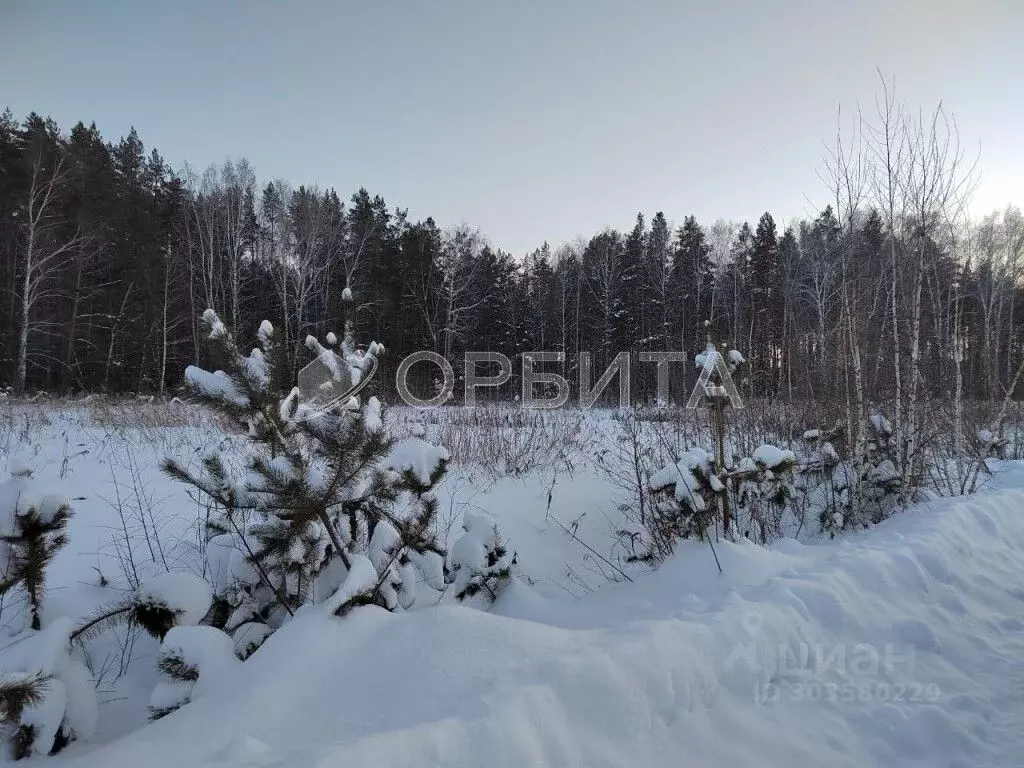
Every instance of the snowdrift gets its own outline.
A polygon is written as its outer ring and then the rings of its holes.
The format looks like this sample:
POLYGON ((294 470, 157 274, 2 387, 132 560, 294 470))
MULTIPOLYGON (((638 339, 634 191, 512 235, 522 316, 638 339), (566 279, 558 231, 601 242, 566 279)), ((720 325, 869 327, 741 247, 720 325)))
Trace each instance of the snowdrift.
POLYGON ((310 608, 277 633, 221 686, 162 720, 105 747, 73 744, 67 754, 70 765, 118 768, 125 766, 623 766, 1006 766, 1024 762, 1024 492, 1010 491, 966 500, 934 502, 834 544, 804 546, 788 540, 769 550, 746 544, 720 544, 721 576, 708 547, 688 545, 660 569, 630 584, 611 585, 578 602, 549 601, 519 583, 505 592, 493 614, 452 606, 394 615, 372 608, 358 609, 343 622, 310 608))

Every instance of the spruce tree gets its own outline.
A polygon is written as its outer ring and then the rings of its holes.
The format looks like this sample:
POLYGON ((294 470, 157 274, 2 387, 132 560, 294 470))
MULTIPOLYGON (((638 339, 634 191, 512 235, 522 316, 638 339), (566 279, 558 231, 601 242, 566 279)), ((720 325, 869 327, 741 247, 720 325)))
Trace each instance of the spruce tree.
POLYGON ((765 212, 760 219, 754 234, 750 255, 749 270, 751 313, 747 342, 750 360, 749 373, 760 394, 772 394, 768 390, 772 378, 774 361, 769 351, 769 345, 774 329, 781 328, 781 313, 782 303, 779 296, 777 259, 778 246, 776 226, 770 214, 765 212))
POLYGON ((638 212, 634 227, 625 240, 622 266, 619 276, 620 289, 614 307, 614 315, 616 351, 634 350, 644 339, 644 321, 646 314, 646 302, 648 298, 645 264, 646 227, 643 215, 638 212))
POLYGON ((671 295, 671 252, 670 241, 671 237, 667 221, 663 212, 658 211, 652 219, 650 232, 646 240, 645 259, 647 306, 644 315, 646 324, 645 333, 656 350, 670 350, 670 308, 675 300, 671 295))
POLYGON ((711 309, 714 286, 714 267, 709 255, 711 250, 703 230, 693 216, 687 216, 677 233, 669 280, 669 295, 673 298, 670 307, 670 324, 679 349, 688 352, 703 346, 705 333, 704 321, 711 319, 711 309))

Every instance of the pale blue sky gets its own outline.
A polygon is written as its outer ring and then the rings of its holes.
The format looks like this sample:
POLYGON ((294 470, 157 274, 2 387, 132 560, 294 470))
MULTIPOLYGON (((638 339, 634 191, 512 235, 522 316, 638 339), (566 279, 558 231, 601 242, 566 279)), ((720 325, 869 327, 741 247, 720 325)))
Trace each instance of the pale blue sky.
POLYGON ((432 214, 442 226, 465 221, 481 228, 495 244, 519 254, 547 240, 556 244, 607 226, 629 227, 636 211, 664 210, 672 221, 694 212, 705 224, 718 217, 753 220, 767 208, 780 220, 810 214, 828 198, 818 178, 825 139, 834 132, 837 105, 871 107, 880 69, 895 76, 902 100, 929 108, 940 98, 957 117, 965 144, 981 151, 982 178, 974 206, 977 211, 1024 200, 1024 0, 789 0, 782 2, 606 2, 595 0, 303 2, 0 0, 0 100, 20 117, 32 110, 51 115, 67 129, 75 120, 95 121, 110 140, 136 126, 147 147, 156 146, 173 165, 205 166, 229 156, 249 158, 260 177, 335 186, 345 198, 361 185, 421 217, 432 214))

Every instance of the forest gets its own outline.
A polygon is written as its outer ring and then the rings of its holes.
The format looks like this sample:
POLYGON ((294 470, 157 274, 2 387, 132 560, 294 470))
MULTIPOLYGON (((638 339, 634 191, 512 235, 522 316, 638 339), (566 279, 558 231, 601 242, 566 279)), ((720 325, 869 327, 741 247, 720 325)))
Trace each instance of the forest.
MULTIPOLYGON (((739 389, 750 397, 899 403, 901 410, 925 398, 1002 398, 1014 377, 1024 330, 1018 273, 1024 248, 1024 216, 1013 206, 972 221, 967 214, 975 170, 952 121, 940 108, 928 114, 902 110, 886 92, 874 117, 839 131, 822 159, 819 214, 780 226, 768 211, 755 222, 699 222, 684 211, 639 212, 630 231, 609 229, 556 246, 544 243, 528 254, 511 254, 469 224, 410 219, 406 211, 362 187, 347 199, 333 189, 262 179, 245 159, 229 159, 202 172, 173 168, 133 130, 115 142, 105 139, 95 124, 78 123, 68 131, 34 112, 19 122, 8 109, 0 118, 0 384, 15 392, 169 394, 180 389, 185 364, 205 359, 200 314, 216 307, 242 343, 250 343, 264 317, 280 328, 295 371, 306 362, 303 338, 341 329, 350 318, 360 338, 385 344, 383 387, 392 388, 395 368, 404 356, 420 349, 441 353, 460 374, 465 350, 502 352, 518 367, 523 351, 564 351, 565 365, 546 365, 575 384, 580 353, 589 352, 598 373, 621 351, 701 351, 709 336, 743 350, 747 361, 739 389)), ((654 365, 633 365, 634 400, 651 400, 656 380, 654 365)), ((697 372, 683 365, 673 379, 672 400, 685 399, 697 372)), ((415 368, 410 380, 428 392, 440 373, 426 365, 415 368)))

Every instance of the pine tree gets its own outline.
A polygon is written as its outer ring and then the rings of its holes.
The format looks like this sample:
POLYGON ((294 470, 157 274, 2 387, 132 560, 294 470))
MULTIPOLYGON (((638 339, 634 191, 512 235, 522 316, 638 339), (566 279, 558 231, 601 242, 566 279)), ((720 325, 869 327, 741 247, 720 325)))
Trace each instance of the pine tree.
POLYGON ((614 322, 616 345, 616 351, 625 351, 635 349, 644 339, 644 322, 646 315, 645 299, 647 295, 647 285, 645 265, 645 252, 646 230, 643 214, 638 213, 634 227, 626 238, 619 279, 620 287, 614 306, 614 322))
POLYGON ((71 515, 69 503, 63 497, 36 495, 29 468, 15 467, 10 480, 0 486, 0 567, 2 571, 0 596, 19 586, 26 592, 30 627, 13 642, 0 649, 0 668, 6 675, 0 686, 0 706, 13 759, 57 752, 77 736, 88 736, 95 724, 95 694, 88 672, 70 653, 71 621, 62 618, 43 626, 43 604, 47 568, 56 554, 67 542, 65 530, 71 515), (73 704, 72 714, 65 710, 73 704))
POLYGON ((658 350, 669 350, 671 342, 669 337, 671 332, 670 309, 675 300, 671 295, 671 237, 667 221, 663 212, 658 211, 652 219, 651 228, 646 240, 645 259, 647 304, 645 336, 651 340, 652 348, 658 350))
POLYGON ((379 402, 373 396, 360 411, 353 394, 370 380, 383 348, 373 342, 362 358, 356 350, 350 324, 339 355, 310 336, 305 343, 316 358, 299 376, 314 379, 282 396, 287 378, 287 355, 272 325, 264 320, 258 335, 259 345, 246 357, 238 351, 233 337, 211 309, 202 317, 219 370, 212 372, 190 366, 185 377, 196 396, 238 423, 248 434, 246 470, 239 476, 219 452, 206 456, 198 470, 168 459, 163 467, 172 476, 195 487, 215 503, 220 513, 208 524, 209 551, 242 561, 224 567, 236 577, 228 583, 215 585, 225 613, 224 628, 231 633, 253 622, 276 628, 305 603, 343 592, 348 596, 333 607, 340 616, 356 605, 373 604, 392 610, 409 607, 414 599, 417 574, 439 589, 443 583, 443 551, 433 531, 437 503, 432 490, 446 472, 448 453, 417 438, 397 445, 384 426, 379 402), (416 501, 414 514, 400 514, 403 493, 416 501), (337 570, 326 567, 337 559, 345 576, 344 586, 338 584, 337 570))
POLYGON ((775 222, 767 211, 760 219, 752 239, 749 266, 749 276, 751 311, 750 324, 746 341, 750 359, 749 374, 760 395, 768 394, 767 389, 773 378, 774 357, 771 349, 775 329, 781 327, 781 303, 779 299, 777 257, 778 246, 775 222))
POLYGON ((70 505, 65 499, 53 496, 38 498, 31 491, 31 469, 17 468, 6 485, 0 498, 0 513, 4 516, 0 539, 4 546, 0 596, 17 586, 23 587, 27 595, 31 629, 38 630, 42 628, 42 604, 45 590, 46 570, 55 555, 67 542, 66 527, 71 515, 70 505))
POLYGON ((180 626, 194 626, 205 620, 210 611, 212 599, 210 586, 205 580, 189 572, 167 572, 149 579, 126 597, 103 607, 70 633, 70 641, 81 645, 118 625, 138 626, 161 642, 172 628, 180 626))
POLYGON ((493 603, 506 587, 513 576, 518 564, 518 557, 516 553, 509 554, 507 543, 501 538, 496 522, 487 515, 466 511, 463 523, 463 534, 456 542, 452 549, 450 561, 446 575, 446 581, 454 586, 456 600, 463 602, 481 595, 487 604, 493 603))
POLYGON ((711 246, 707 243, 704 231, 693 216, 687 216, 677 233, 669 280, 669 291, 671 298, 671 329, 679 349, 688 352, 702 348, 705 342, 705 321, 712 320, 711 311, 714 286, 714 267, 710 258, 711 246))
POLYGON ((97 710, 95 686, 88 670, 73 654, 70 640, 72 625, 69 619, 63 617, 47 624, 42 630, 27 630, 0 649, 0 669, 4 670, 4 679, 0 684, 0 710, 6 731, 3 735, 8 742, 12 759, 55 754, 76 738, 90 738, 96 726, 97 710))

